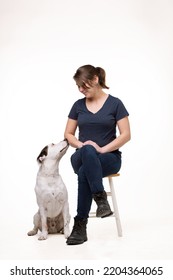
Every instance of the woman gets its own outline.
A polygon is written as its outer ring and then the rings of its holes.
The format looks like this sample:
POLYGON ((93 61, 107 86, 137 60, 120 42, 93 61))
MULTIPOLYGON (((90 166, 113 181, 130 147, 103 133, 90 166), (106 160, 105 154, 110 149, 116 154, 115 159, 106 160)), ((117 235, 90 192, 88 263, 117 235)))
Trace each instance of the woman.
POLYGON ((112 214, 107 198, 102 181, 102 178, 111 174, 116 173, 120 170, 121 164, 121 153, 118 149, 130 140, 130 128, 128 118, 128 113, 122 102, 118 99, 108 94, 103 91, 104 88, 109 89, 106 85, 105 80, 105 73, 104 69, 90 65, 84 65, 78 69, 73 77, 79 90, 85 97, 75 102, 70 111, 65 131, 65 137, 68 141, 70 145, 76 149, 71 158, 72 166, 78 177, 78 191, 77 214, 74 220, 73 230, 67 240, 67 245, 72 245, 81 244, 87 240, 87 235, 86 228, 87 222, 93 198, 97 205, 96 213, 97 217, 106 217, 112 214), (74 135, 78 126, 79 130, 79 139, 74 135), (116 126, 119 131, 119 137, 116 136, 116 126))

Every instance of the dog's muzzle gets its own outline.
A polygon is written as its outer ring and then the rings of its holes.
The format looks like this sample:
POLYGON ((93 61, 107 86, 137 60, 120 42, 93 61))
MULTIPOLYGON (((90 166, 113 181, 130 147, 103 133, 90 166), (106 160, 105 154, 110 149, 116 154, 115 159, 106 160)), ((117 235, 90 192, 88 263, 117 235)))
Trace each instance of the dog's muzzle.
POLYGON ((60 151, 60 154, 63 150, 67 149, 68 145, 69 146, 68 140, 67 142, 67 139, 62 140, 65 141, 66 141, 67 145, 60 151))

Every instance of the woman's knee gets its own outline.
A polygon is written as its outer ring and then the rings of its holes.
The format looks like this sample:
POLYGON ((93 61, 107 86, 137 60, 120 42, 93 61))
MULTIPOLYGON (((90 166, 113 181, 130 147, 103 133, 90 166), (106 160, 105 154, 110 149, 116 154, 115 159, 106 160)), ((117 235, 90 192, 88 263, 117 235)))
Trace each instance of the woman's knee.
POLYGON ((89 156, 94 154, 94 156, 97 152, 95 148, 91 145, 85 145, 81 148, 81 152, 83 156, 84 154, 89 156))

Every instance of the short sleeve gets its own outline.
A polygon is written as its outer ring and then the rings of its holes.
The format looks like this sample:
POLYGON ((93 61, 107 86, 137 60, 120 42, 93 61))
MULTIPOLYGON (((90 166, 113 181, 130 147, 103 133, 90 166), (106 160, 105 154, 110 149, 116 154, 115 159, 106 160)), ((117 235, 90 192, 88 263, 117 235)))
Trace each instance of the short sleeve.
POLYGON ((117 98, 117 104, 115 113, 115 117, 116 121, 118 121, 123 118, 129 116, 129 114, 122 101, 121 100, 117 98))
POLYGON ((75 120, 77 120, 78 116, 77 107, 77 102, 75 102, 72 107, 68 115, 69 118, 75 120))

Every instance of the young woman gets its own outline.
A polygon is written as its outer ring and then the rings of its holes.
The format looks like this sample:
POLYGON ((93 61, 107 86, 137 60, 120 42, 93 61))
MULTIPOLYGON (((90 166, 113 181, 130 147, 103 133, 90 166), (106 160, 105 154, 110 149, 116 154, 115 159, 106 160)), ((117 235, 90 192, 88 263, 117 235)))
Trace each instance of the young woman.
POLYGON ((130 129, 127 111, 121 100, 103 91, 104 88, 108 89, 105 80, 105 71, 100 67, 95 67, 91 65, 84 65, 78 69, 73 77, 79 90, 85 97, 76 101, 73 105, 68 116, 65 132, 64 134, 70 145, 77 149, 71 157, 72 166, 78 177, 78 191, 77 214, 74 220, 73 230, 67 240, 67 245, 72 245, 81 244, 87 240, 86 226, 93 198, 97 205, 97 209, 96 213, 97 217, 106 217, 112 214, 107 198, 102 181, 103 177, 116 173, 121 169, 121 153, 119 150, 126 142, 130 140, 130 129), (79 136, 78 138, 74 135, 78 126, 79 130, 79 136), (117 127, 120 135, 116 136, 116 129, 117 127))

